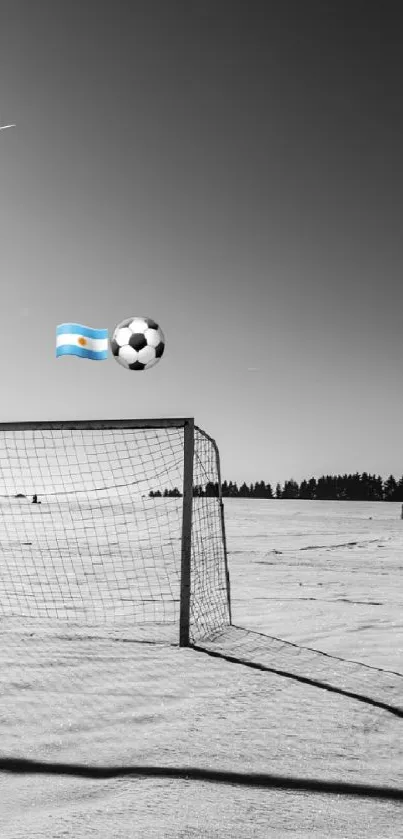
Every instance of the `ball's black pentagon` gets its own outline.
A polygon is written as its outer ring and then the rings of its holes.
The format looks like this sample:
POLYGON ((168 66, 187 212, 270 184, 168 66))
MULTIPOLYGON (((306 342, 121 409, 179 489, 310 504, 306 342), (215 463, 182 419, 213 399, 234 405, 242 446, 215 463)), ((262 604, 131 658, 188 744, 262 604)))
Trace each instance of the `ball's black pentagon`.
POLYGON ((153 319, 149 318, 144 318, 145 322, 146 321, 148 328, 159 329, 158 325, 153 319))
POLYGON ((138 351, 142 349, 147 346, 147 341, 143 333, 133 333, 129 340, 129 344, 134 350, 138 351))
POLYGON ((155 354, 156 358, 160 358, 162 355, 164 351, 165 346, 164 342, 161 341, 157 346, 155 349, 155 354))
POLYGON ((129 369, 131 370, 142 371, 145 369, 145 365, 142 363, 138 361, 135 362, 129 365, 129 369))
POLYGON ((114 338, 113 337, 110 341, 111 350, 113 355, 116 356, 119 354, 119 346, 114 338))

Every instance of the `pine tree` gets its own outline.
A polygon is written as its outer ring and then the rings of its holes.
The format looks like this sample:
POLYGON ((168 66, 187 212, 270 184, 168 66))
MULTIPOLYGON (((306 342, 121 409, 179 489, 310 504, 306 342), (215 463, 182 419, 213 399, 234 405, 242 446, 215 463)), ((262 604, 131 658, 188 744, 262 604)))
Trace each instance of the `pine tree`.
POLYGON ((302 499, 309 499, 309 489, 308 484, 306 480, 303 480, 300 485, 299 494, 299 498, 302 499))
POLYGON ((397 493, 397 483, 393 475, 390 475, 388 479, 385 481, 384 488, 384 497, 385 501, 395 501, 396 499, 395 497, 397 493))
POLYGON ((282 498, 289 499, 294 499, 298 498, 299 494, 299 487, 297 482, 293 479, 285 482, 283 491, 282 498))

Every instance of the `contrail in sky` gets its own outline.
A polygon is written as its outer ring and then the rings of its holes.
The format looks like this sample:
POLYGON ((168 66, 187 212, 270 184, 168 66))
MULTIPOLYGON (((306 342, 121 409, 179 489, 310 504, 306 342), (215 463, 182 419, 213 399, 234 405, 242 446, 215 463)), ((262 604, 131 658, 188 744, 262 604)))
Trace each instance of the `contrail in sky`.
POLYGON ((12 124, 8 125, 0 126, 0 131, 8 128, 15 127, 16 127, 16 124, 12 124))

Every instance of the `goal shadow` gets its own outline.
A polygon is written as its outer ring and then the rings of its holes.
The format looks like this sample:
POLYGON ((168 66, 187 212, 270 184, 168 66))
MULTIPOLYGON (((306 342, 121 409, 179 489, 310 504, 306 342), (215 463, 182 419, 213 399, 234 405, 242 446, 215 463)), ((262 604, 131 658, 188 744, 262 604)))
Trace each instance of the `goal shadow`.
POLYGON ((398 717, 403 717, 403 674, 370 666, 354 661, 343 659, 317 650, 302 646, 235 625, 230 625, 221 631, 213 634, 208 638, 191 645, 194 650, 235 663, 291 679, 351 698, 382 709, 398 717))

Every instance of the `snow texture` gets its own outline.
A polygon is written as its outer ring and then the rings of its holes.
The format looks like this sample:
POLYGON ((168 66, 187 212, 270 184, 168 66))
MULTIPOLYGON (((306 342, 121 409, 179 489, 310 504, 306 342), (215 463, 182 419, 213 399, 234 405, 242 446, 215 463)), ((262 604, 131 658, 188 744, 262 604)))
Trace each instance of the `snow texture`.
MULTIPOLYGON (((167 645, 131 642, 129 626, 125 638, 75 633, 36 632, 30 627, 4 629, 0 635, 0 755, 92 764, 188 766, 403 787, 402 720, 384 708, 342 693, 353 673, 354 690, 400 707, 403 693, 403 585, 403 527, 399 505, 338 502, 261 501, 229 499, 225 503, 233 623, 252 631, 230 630, 225 649, 234 652, 236 638, 247 638, 268 667, 281 654, 283 674, 257 670, 200 652, 167 645), (290 677, 294 666, 300 675, 315 676, 343 689, 338 693, 290 677)), ((157 778, 123 778, 99 781, 52 775, 14 775, 0 774, 0 834, 3 839, 88 839, 214 839, 264 839, 268 837, 388 839, 403 837, 401 803, 300 792, 277 791, 157 778)))

